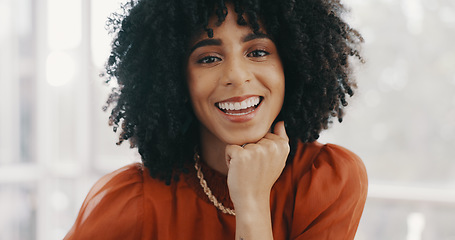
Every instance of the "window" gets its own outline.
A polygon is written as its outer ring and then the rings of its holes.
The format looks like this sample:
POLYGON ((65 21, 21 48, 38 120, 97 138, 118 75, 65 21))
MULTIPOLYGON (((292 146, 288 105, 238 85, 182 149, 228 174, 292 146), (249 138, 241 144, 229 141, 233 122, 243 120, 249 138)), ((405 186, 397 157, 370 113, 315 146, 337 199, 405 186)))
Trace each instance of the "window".
POLYGON ((359 155, 365 162, 369 176, 369 195, 356 239, 405 239, 409 240, 432 239, 454 239, 455 203, 455 130, 455 47, 452 43, 455 36, 455 2, 448 0, 431 1, 427 0, 403 0, 399 1, 383 0, 370 1, 346 0, 352 11, 349 17, 353 26, 359 29, 365 38, 363 53, 367 63, 357 70, 358 91, 348 109, 343 124, 337 124, 322 135, 322 140, 336 143, 345 146, 359 155))
MULTIPOLYGON (((105 174, 119 167, 140 159, 135 150, 130 150, 127 143, 116 147, 116 136, 107 124, 109 114, 101 109, 110 90, 98 76, 108 55, 110 39, 104 27, 107 16, 118 9, 121 1, 103 0, 0 0, 0 44, 2 48, 0 56, 0 115, 0 209, 0 239, 62 239, 73 223, 84 198, 95 181, 105 174)), ((359 88, 348 108, 343 124, 335 123, 333 127, 322 134, 321 141, 335 143, 346 147, 359 155, 365 162, 369 175, 370 186, 368 199, 356 238, 360 240, 405 239, 409 240, 432 239, 455 239, 455 203, 455 94, 455 47, 452 43, 455 38, 455 2, 450 0, 378 0, 372 1, 344 0, 353 11, 347 17, 351 25, 359 29, 365 38, 363 53, 367 63, 356 70, 359 88)))

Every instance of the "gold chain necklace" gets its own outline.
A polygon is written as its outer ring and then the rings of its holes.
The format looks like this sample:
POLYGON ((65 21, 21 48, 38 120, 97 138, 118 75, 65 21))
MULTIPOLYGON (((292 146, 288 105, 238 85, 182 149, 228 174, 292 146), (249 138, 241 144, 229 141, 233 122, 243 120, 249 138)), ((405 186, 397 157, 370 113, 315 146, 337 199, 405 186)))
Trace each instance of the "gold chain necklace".
POLYGON ((195 164, 194 166, 197 172, 197 176, 199 180, 200 184, 204 191, 204 192, 212 203, 217 208, 221 211, 226 214, 229 214, 235 216, 235 210, 226 207, 220 202, 217 199, 212 193, 212 192, 208 186, 203 174, 201 170, 201 167, 199 161, 200 161, 200 157, 197 151, 196 150, 194 157, 195 164))

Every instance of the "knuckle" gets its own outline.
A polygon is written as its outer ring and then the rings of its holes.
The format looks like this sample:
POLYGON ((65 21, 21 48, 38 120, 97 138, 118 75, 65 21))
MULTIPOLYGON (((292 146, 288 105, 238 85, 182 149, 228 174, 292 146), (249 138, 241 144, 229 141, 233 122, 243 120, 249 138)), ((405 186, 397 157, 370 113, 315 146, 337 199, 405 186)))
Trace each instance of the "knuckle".
POLYGON ((290 146, 288 142, 287 141, 283 143, 284 145, 285 150, 289 153, 290 149, 290 146))

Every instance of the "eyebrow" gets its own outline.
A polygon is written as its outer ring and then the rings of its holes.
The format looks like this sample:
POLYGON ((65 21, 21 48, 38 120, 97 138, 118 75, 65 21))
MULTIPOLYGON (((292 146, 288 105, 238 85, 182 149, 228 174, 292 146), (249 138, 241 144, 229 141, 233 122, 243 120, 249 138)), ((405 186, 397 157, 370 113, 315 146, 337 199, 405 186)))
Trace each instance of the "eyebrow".
MULTIPOLYGON (((220 46, 223 44, 222 43, 221 39, 215 39, 209 38, 211 39, 205 39, 198 42, 191 48, 189 53, 191 54, 195 49, 206 46, 220 46)), ((272 40, 271 37, 264 33, 258 32, 260 33, 251 33, 245 36, 242 40, 243 43, 256 39, 264 39, 264 38, 272 40)))
POLYGON ((270 36, 264 33, 260 32, 256 33, 251 33, 247 35, 243 38, 243 42, 247 42, 255 39, 264 39, 264 38, 272 40, 270 36))
POLYGON ((196 43, 190 50, 190 54, 196 49, 200 47, 207 46, 220 46, 222 45, 222 41, 219 39, 205 39, 196 43))

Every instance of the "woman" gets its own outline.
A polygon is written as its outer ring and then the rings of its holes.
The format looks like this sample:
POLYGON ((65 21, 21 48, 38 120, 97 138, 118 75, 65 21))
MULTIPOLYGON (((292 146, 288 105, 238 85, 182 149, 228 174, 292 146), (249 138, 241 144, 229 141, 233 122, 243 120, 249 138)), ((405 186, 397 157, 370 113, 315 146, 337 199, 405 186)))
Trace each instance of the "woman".
POLYGON ((75 224, 65 239, 343 239, 353 239, 365 204, 367 188, 367 177, 362 161, 350 151, 335 145, 316 143, 320 131, 328 126, 331 118, 336 117, 341 121, 346 100, 345 95, 353 95, 348 56, 359 56, 355 46, 362 40, 359 34, 339 18, 343 7, 336 1, 313 0, 269 1, 167 1, 144 0, 128 4, 125 15, 111 18, 116 37, 107 67, 108 80, 116 79, 120 87, 111 94, 107 104, 115 103, 111 116, 111 122, 115 130, 121 125, 120 142, 130 140, 132 147, 137 147, 143 163, 132 164, 107 175, 97 182, 86 198, 75 224))

